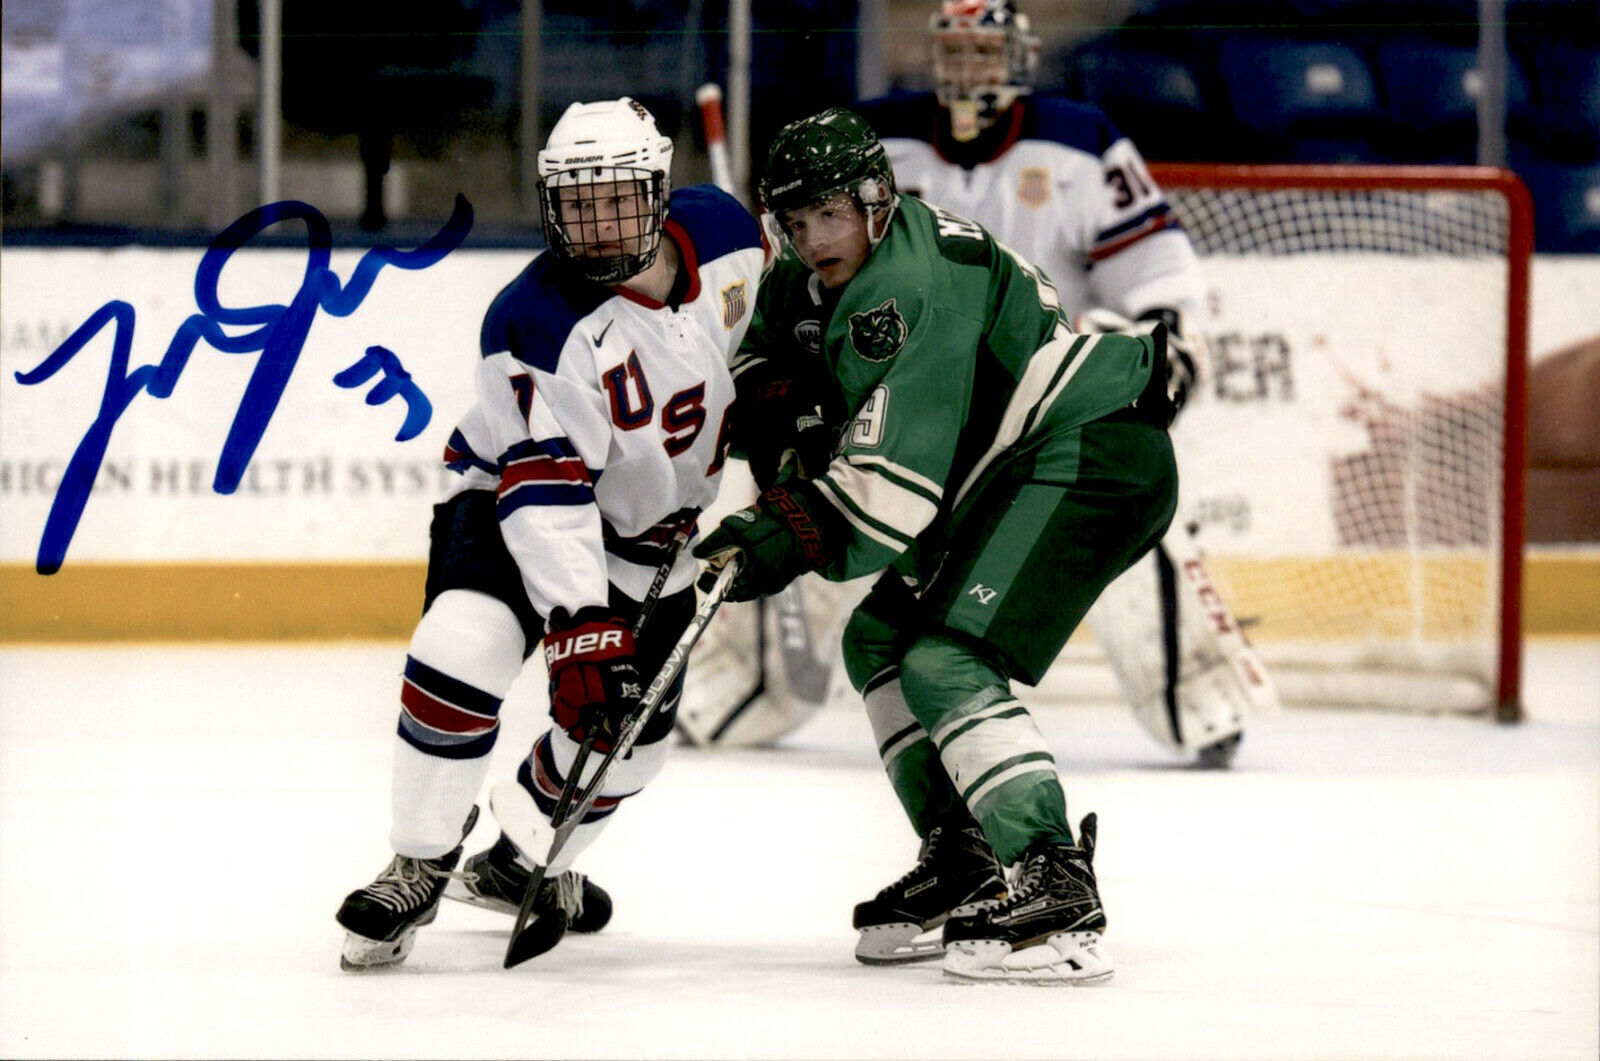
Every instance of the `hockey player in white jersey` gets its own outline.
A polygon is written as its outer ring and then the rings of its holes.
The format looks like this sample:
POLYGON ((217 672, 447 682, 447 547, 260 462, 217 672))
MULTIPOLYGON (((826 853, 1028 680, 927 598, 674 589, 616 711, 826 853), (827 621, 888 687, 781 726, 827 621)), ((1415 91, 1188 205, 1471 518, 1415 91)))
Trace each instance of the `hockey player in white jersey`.
MULTIPOLYGON (((538 192, 547 249, 495 298, 483 321, 475 403, 449 439, 444 458, 456 478, 446 500, 434 509, 424 610, 406 657, 394 751, 391 862, 372 883, 350 894, 336 916, 348 933, 341 962, 347 970, 393 965, 408 955, 418 927, 432 921, 443 893, 515 914, 535 868, 548 852, 549 819, 582 740, 593 732, 603 753, 694 612, 694 559, 675 547, 716 494, 727 443, 726 422, 735 391, 727 367, 749 324, 764 255, 757 223, 734 198, 708 185, 670 191, 672 148, 644 106, 626 98, 570 106, 538 155, 538 192), (496 784, 489 800, 503 832, 494 844, 457 867, 499 730, 498 714, 513 681, 543 639, 553 723, 522 762, 517 778, 496 784), (655 573, 673 563, 643 630, 632 631, 655 573)), ((644 787, 663 765, 682 676, 627 757, 613 768, 593 806, 550 868, 533 911, 562 930, 597 931, 610 917, 610 897, 569 867, 624 800, 644 787)))
MULTIPOLYGON (((937 92, 888 96, 857 106, 883 140, 901 189, 977 222, 1050 277, 1078 331, 1140 330, 1157 320, 1167 325, 1171 395, 1180 409, 1202 364, 1203 281, 1194 250, 1137 149, 1097 107, 1031 93, 1039 43, 1011 0, 948 0, 930 18, 937 92)), ((1210 581, 1184 527, 1175 524, 1161 545, 1109 586, 1086 618, 1140 723, 1164 746, 1205 766, 1227 766, 1235 756, 1247 712, 1271 712, 1277 701, 1265 673, 1210 581)))

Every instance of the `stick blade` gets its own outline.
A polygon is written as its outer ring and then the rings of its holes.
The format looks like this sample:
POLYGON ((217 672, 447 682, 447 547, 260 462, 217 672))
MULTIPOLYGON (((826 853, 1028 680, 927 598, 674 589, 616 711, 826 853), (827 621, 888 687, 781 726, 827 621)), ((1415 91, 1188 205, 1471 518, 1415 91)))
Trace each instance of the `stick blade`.
POLYGON ((557 909, 538 915, 524 928, 514 934, 510 941, 504 959, 503 967, 509 969, 554 948, 564 936, 568 927, 568 916, 564 910, 557 909))

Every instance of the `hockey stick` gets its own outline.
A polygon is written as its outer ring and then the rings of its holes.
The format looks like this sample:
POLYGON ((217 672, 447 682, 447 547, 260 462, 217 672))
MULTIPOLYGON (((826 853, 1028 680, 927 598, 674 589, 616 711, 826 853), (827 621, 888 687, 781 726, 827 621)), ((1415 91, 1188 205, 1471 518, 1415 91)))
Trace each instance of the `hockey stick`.
POLYGON ((696 90, 695 99, 699 111, 705 138, 713 183, 722 190, 738 197, 733 184, 723 113, 723 95, 720 86, 714 83, 705 83, 696 90))
MULTIPOLYGON (((720 570, 719 575, 633 712, 627 718, 618 739, 599 764, 589 784, 565 816, 559 803, 551 818, 555 833, 546 859, 531 879, 504 960, 504 968, 511 968, 549 949, 555 942, 538 921, 528 925, 529 914, 547 870, 596 799, 599 791, 613 764, 627 755, 687 662, 689 653, 726 597, 743 559, 736 553, 720 570)), ((594 744, 591 736, 586 738, 560 798, 567 801, 581 776, 580 764, 594 744)))
MULTIPOLYGON (((658 568, 646 593, 631 628, 636 638, 641 634, 660 597, 662 591, 692 530, 692 524, 674 534, 666 558, 658 568)), ((552 811, 551 820, 553 826, 561 826, 571 817, 571 808, 580 790, 579 782, 598 735, 591 731, 580 744, 567 779, 552 811)), ((512 944, 523 935, 547 867, 558 848, 553 848, 543 864, 536 869, 520 905, 512 935, 512 944)), ((508 946, 504 967, 512 967, 511 950, 508 946)))

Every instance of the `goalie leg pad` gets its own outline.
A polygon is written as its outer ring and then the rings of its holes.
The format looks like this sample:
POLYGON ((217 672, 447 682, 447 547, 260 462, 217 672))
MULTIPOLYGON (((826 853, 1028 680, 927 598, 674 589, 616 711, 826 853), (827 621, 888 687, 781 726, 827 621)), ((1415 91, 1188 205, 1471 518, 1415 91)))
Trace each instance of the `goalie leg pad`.
POLYGON ((1107 587, 1086 619, 1105 654, 1139 723, 1163 746, 1209 765, 1226 765, 1239 743, 1247 717, 1269 715, 1277 709, 1277 696, 1265 670, 1181 529, 1170 532, 1163 543, 1107 587))

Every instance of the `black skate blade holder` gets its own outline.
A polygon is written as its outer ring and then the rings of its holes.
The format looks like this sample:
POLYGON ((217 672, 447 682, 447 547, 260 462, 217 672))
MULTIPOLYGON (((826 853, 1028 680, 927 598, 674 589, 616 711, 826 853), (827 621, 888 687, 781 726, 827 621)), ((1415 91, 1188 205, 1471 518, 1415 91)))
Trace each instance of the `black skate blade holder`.
MULTIPOLYGON (((539 917, 530 924, 533 908, 548 869, 593 804, 614 762, 626 757, 686 663, 690 652, 725 599, 742 564, 742 556, 736 554, 722 566, 717 578, 633 712, 625 720, 617 742, 601 761, 588 785, 578 795, 584 768, 593 749, 595 734, 588 734, 580 745, 568 777, 550 818, 554 833, 548 854, 533 874, 523 898, 502 965, 508 970, 554 947, 565 933, 567 919, 539 917)), ((688 534, 682 532, 674 541, 672 553, 658 572, 634 625, 637 637, 688 534)))

